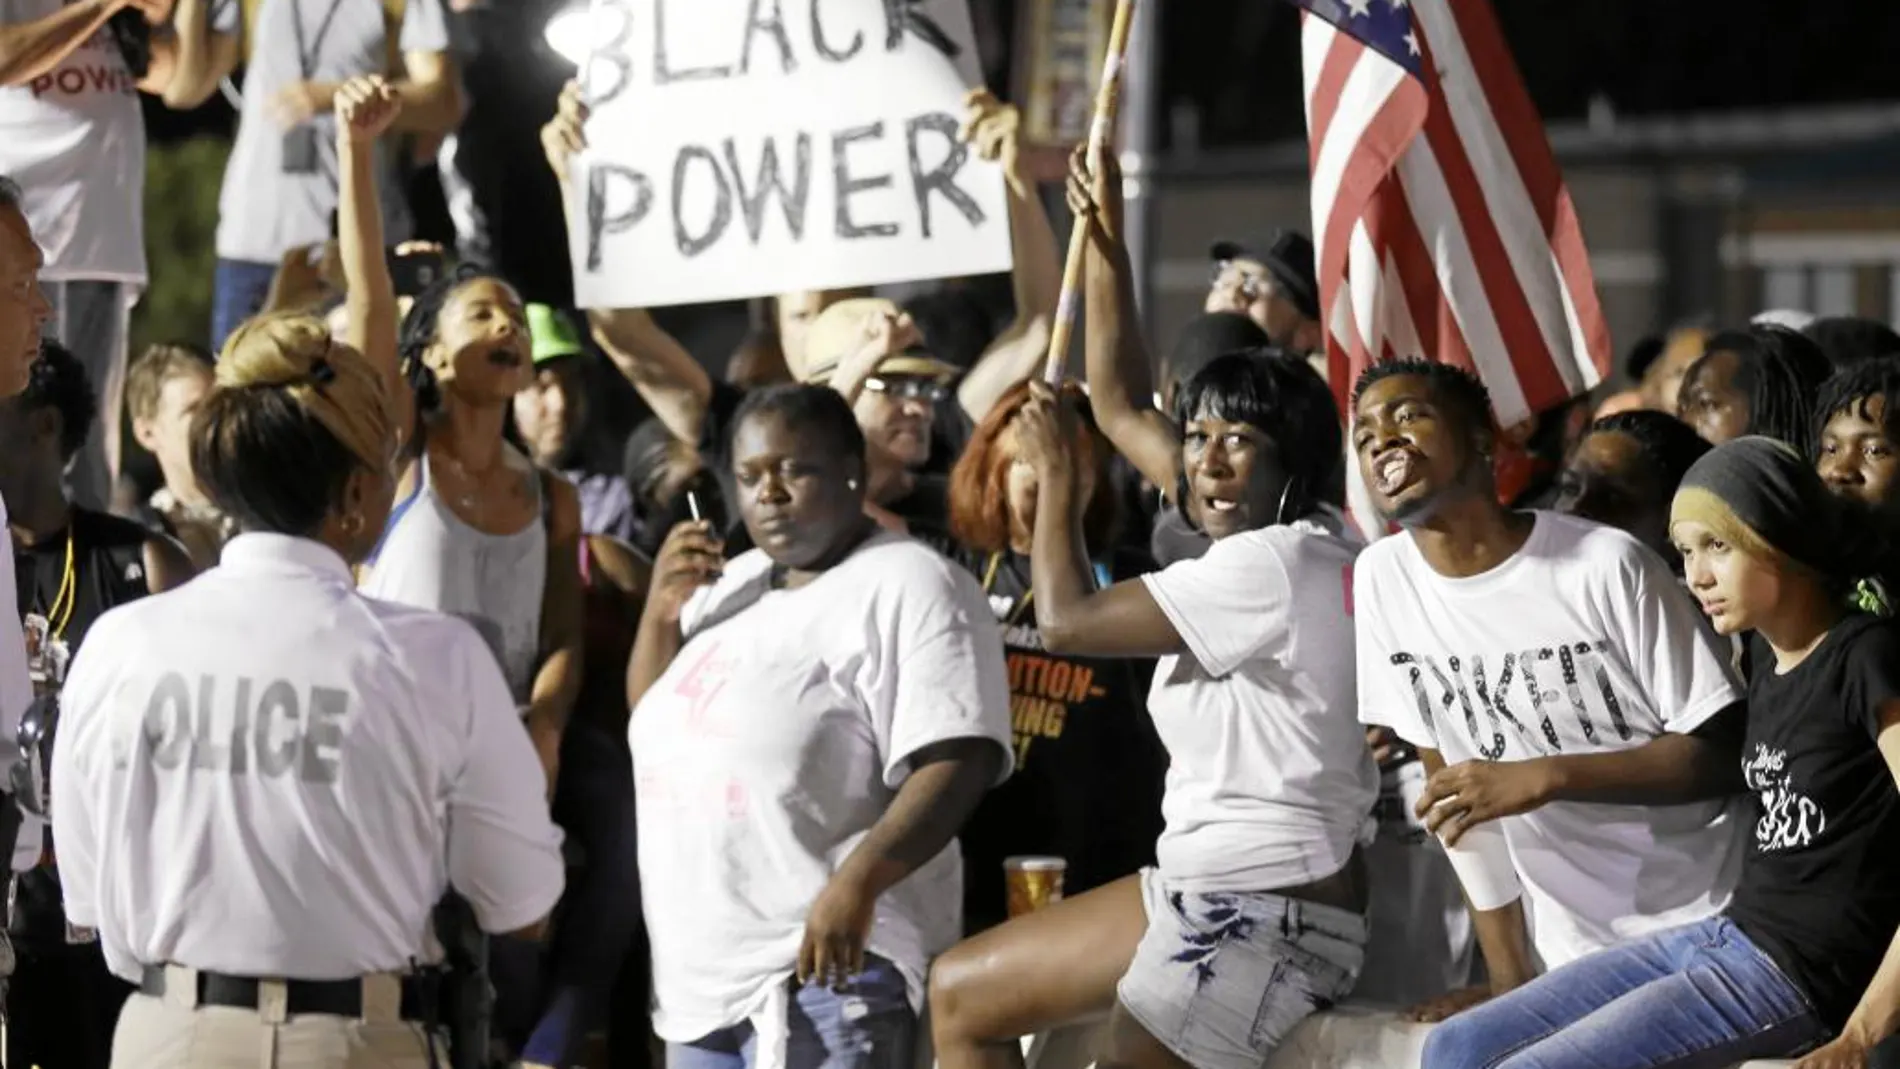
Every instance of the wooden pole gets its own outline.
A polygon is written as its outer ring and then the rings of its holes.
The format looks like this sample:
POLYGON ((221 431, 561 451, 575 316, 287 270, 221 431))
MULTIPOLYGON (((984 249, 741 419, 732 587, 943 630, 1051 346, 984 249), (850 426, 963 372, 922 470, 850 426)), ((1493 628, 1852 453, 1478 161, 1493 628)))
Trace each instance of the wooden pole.
MULTIPOLYGON (((1088 144, 1089 159, 1113 142, 1125 59, 1136 0, 1118 0, 1107 46, 1088 144)), ((1077 219, 1072 229, 1060 296, 1051 332, 1050 346, 1045 367, 1045 381, 1057 386, 1064 380, 1076 309, 1080 294, 1089 230, 1086 220, 1077 219)))

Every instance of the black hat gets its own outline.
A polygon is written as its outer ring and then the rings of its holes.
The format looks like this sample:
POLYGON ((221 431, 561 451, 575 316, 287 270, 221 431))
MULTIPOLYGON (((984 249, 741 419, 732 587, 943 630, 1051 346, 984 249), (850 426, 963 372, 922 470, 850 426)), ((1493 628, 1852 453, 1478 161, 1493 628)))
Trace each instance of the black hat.
POLYGON ((1233 312, 1214 312, 1197 315, 1185 324, 1164 362, 1167 378, 1178 385, 1186 383, 1203 367, 1219 357, 1229 353, 1265 347, 1272 344, 1266 332, 1248 317, 1233 312))
POLYGON ((1319 301, 1315 265, 1315 251, 1310 239, 1298 231, 1284 230, 1265 240, 1253 239, 1241 241, 1225 240, 1216 242, 1210 249, 1210 257, 1217 262, 1239 259, 1257 260, 1266 267, 1289 300, 1309 319, 1319 319, 1319 301))

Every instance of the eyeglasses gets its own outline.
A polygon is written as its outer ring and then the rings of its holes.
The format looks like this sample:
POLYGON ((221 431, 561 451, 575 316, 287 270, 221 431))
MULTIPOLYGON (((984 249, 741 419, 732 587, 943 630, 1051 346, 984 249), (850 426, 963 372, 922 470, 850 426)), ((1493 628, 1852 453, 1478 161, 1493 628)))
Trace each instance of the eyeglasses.
POLYGON ((872 376, 865 379, 864 389, 883 394, 895 400, 923 400, 935 405, 949 398, 949 387, 940 381, 925 378, 872 376))
POLYGON ((1233 259, 1215 262, 1211 271, 1210 288, 1216 290, 1231 289, 1249 303, 1263 299, 1276 291, 1271 275, 1250 271, 1240 266, 1233 259))

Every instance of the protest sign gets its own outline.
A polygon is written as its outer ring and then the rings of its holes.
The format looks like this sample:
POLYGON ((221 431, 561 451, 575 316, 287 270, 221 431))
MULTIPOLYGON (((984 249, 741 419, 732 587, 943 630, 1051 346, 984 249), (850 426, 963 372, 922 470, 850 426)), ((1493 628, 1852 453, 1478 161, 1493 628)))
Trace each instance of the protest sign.
POLYGON ((577 300, 583 307, 645 307, 996 272, 1011 266, 1007 204, 1001 167, 981 161, 957 136, 965 93, 979 81, 977 56, 965 0, 594 0, 593 21, 600 35, 581 79, 592 110, 587 129, 589 148, 576 162, 571 233, 577 300))

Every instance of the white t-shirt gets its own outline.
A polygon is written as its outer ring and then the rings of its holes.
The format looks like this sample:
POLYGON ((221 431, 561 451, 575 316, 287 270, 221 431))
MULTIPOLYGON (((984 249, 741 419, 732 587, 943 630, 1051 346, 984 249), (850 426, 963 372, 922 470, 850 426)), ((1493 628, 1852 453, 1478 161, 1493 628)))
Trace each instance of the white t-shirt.
MULTIPOLYGON (((108 280, 142 286, 148 277, 143 242, 143 183, 145 167, 145 133, 136 83, 110 33, 103 27, 48 72, 19 87, 0 88, 0 171, 16 179, 23 188, 25 214, 47 258, 42 277, 49 280, 108 280)), ((67 0, 0 0, 0 22, 15 26, 57 14, 67 0)), ((237 3, 221 0, 213 5, 213 27, 223 33, 236 30, 237 3)))
POLYGON ((1348 861, 1376 800, 1379 779, 1355 714, 1354 637, 1349 596, 1357 544, 1304 521, 1237 534, 1214 542, 1205 555, 1144 577, 1146 587, 1182 637, 1190 653, 1161 659, 1155 672, 1148 703, 1158 734, 1170 757, 1163 807, 1166 826, 1157 846, 1158 869, 1169 885, 1195 890, 1269 890, 1304 884, 1337 873, 1348 861))
POLYGON ((431 911, 450 885, 468 900, 486 932, 515 931, 546 916, 565 885, 559 833, 548 816, 544 776, 492 654, 469 624, 360 596, 342 559, 315 541, 245 533, 226 546, 219 566, 184 586, 110 611, 93 626, 68 679, 52 774, 53 812, 67 913, 74 924, 96 927, 111 971, 135 981, 143 964, 171 963, 234 975, 326 980, 400 969, 424 955, 431 911))
MULTIPOLYGON (((731 560, 718 584, 697 594, 682 617, 687 643, 632 713, 629 734, 637 785, 642 900, 651 941, 656 1034, 683 1043, 750 1019, 760 1031, 761 1065, 770 1063, 809 909, 838 867, 885 812, 908 773, 907 759, 923 747, 955 738, 991 739, 1009 760, 1011 729, 1003 644, 983 596, 971 577, 919 542, 880 532, 845 560, 797 590, 770 590, 771 561, 758 549, 731 560)), ((961 935, 962 864, 955 842, 880 898, 868 946, 905 973, 914 1007, 920 1006, 928 961, 961 935)))
MULTIPOLYGON (((35 697, 27 664, 25 636, 19 612, 0 612, 0 790, 11 790, 11 771, 19 760, 19 750, 16 744, 19 723, 35 697)), ((22 822, 11 858, 11 871, 24 873, 36 866, 41 855, 44 837, 42 821, 21 809, 22 822)), ((16 563, 12 552, 0 553, 0 597, 6 606, 17 606, 16 563)), ((6 530, 8 515, 4 500, 0 500, 0 530, 6 530)))
MULTIPOLYGON (((275 265, 289 249, 327 241, 339 202, 339 167, 334 116, 326 112, 311 119, 318 156, 315 174, 285 174, 283 168, 286 132, 270 114, 270 100, 282 90, 305 79, 340 83, 354 77, 390 74, 385 6, 373 0, 261 0, 255 11, 252 52, 246 62, 239 124, 222 185, 215 245, 219 258, 275 265)), ((409 238, 413 225, 392 140, 386 138, 375 146, 378 187, 387 241, 395 243, 409 238)), ((443 0, 406 0, 397 33, 400 52, 445 52, 450 44, 443 0)))
MULTIPOLYGON (((1507 760, 1631 750, 1667 733, 1687 733, 1743 696, 1728 668, 1726 653, 1661 560, 1625 533, 1575 518, 1539 511, 1531 537, 1513 558, 1479 577, 1447 578, 1429 567, 1409 533, 1383 539, 1361 554, 1356 579, 1361 719, 1390 728, 1413 745, 1438 750, 1448 765, 1474 759, 1507 760)), ((1499 822, 1521 883, 1536 950, 1550 969, 1622 940, 1708 917, 1726 906, 1744 849, 1738 800, 1646 807, 1558 802, 1499 822)))

